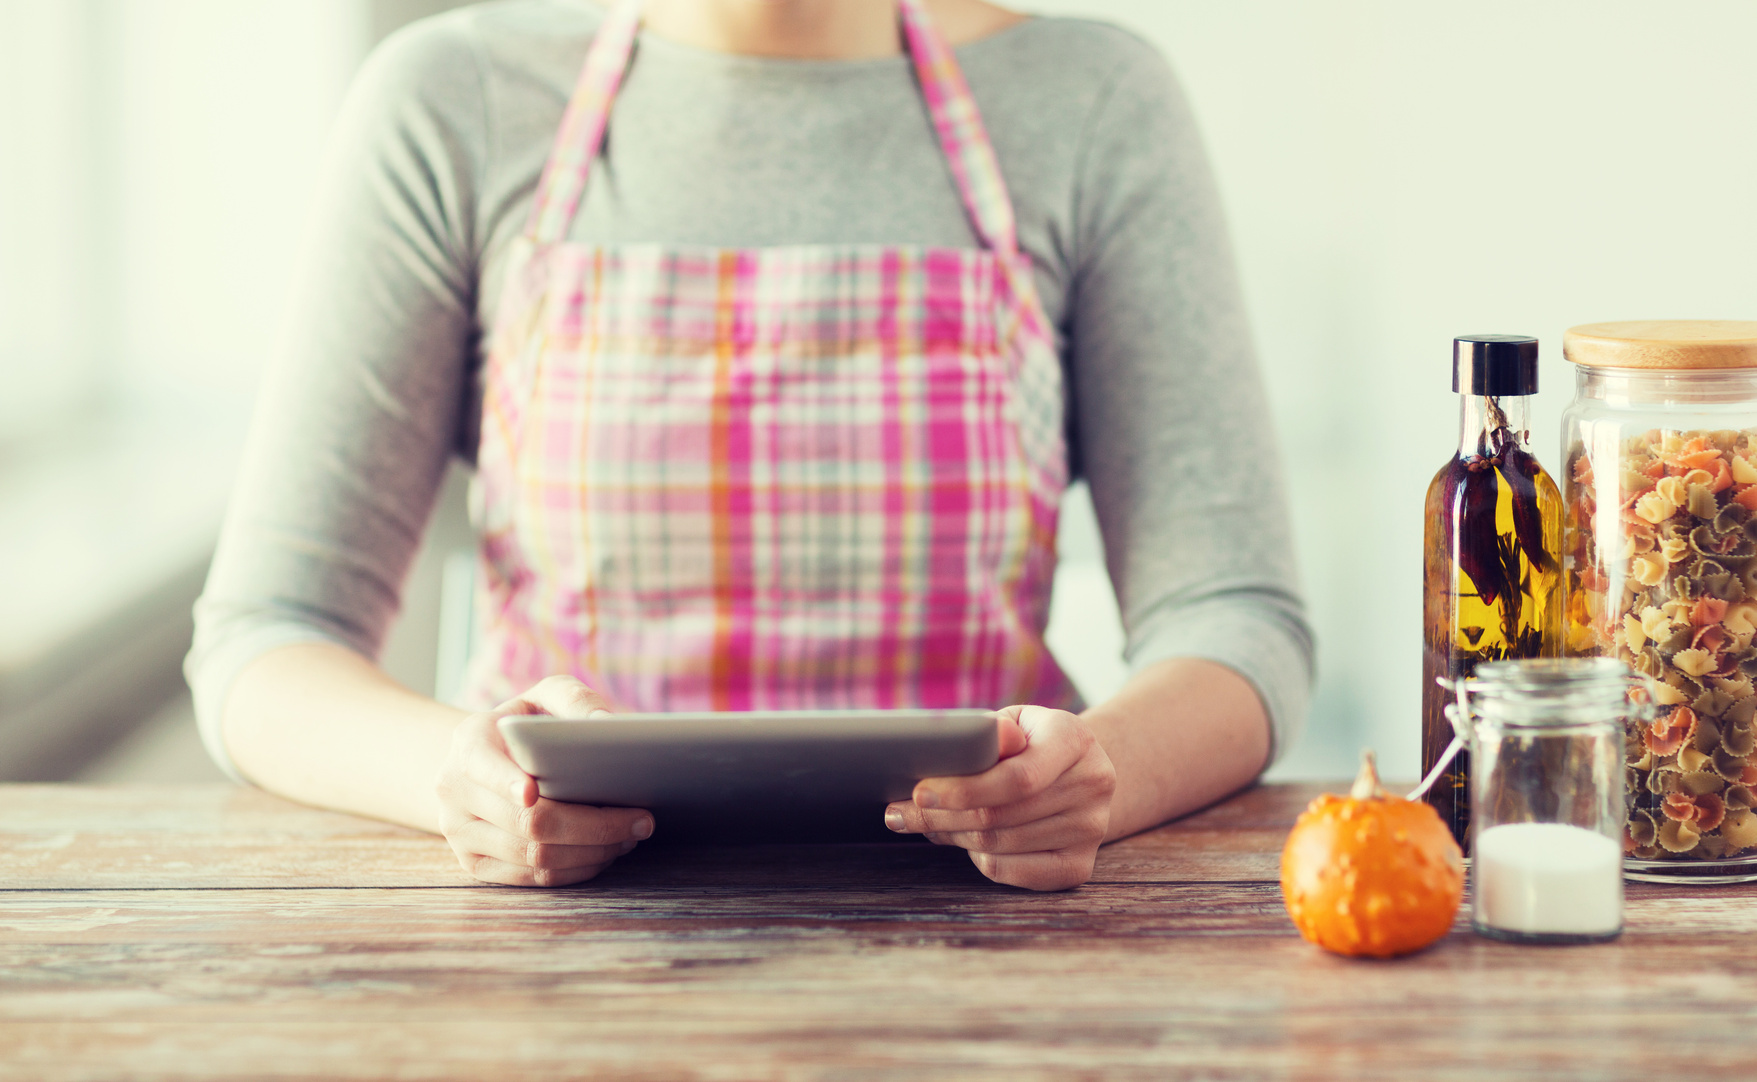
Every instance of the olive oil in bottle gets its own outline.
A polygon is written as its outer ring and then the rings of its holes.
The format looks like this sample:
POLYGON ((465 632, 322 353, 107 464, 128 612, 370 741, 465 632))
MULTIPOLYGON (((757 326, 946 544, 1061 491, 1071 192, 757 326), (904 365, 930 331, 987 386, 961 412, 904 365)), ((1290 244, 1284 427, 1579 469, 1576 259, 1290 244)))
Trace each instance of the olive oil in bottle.
MULTIPOLYGON (((1529 402, 1537 387, 1537 339, 1522 336, 1476 335, 1454 341, 1453 390, 1462 395, 1460 441, 1456 453, 1436 475, 1427 492, 1424 549, 1424 626, 1422 772, 1425 777, 1451 743, 1455 731, 1443 711, 1455 697, 1437 682, 1464 679, 1485 661, 1561 655, 1563 603, 1559 555, 1563 503, 1557 486, 1529 451, 1529 402)), ((1470 815, 1469 752, 1462 751, 1425 795, 1467 852, 1470 815)))

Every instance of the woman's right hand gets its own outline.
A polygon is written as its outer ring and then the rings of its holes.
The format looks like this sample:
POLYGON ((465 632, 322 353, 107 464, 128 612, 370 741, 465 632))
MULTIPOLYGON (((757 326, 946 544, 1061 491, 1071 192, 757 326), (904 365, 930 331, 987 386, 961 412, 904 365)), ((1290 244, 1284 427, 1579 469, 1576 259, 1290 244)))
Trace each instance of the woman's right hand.
POLYGON ((535 780, 514 764, 496 724, 500 717, 519 714, 585 717, 612 711, 607 700, 573 677, 552 676, 492 711, 471 715, 459 724, 437 782, 441 828, 463 868, 482 881, 519 886, 563 886, 591 879, 654 832, 652 813, 641 809, 588 806, 539 797, 535 780))

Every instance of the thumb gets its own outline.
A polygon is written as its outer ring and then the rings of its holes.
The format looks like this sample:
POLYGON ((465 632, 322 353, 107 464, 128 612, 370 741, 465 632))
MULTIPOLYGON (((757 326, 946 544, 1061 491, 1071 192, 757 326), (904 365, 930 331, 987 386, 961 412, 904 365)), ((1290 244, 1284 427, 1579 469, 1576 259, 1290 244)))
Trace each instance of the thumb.
POLYGON ((1008 710, 1000 714, 997 719, 999 751, 999 758, 1004 760, 1019 754, 1025 750, 1029 742, 1028 738, 1019 723, 1016 710, 1008 710))
POLYGON ((588 718, 599 712, 614 713, 614 705, 603 695, 576 678, 564 675, 555 675, 544 679, 520 696, 516 712, 548 715, 563 718, 588 718))

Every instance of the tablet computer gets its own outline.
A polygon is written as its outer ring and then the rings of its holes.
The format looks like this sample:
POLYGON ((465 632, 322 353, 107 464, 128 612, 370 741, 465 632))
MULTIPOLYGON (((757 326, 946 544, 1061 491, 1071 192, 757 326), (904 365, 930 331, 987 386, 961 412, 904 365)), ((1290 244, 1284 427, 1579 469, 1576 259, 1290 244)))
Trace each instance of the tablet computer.
POLYGON ((515 762, 537 780, 540 794, 560 801, 653 809, 658 833, 766 835, 836 839, 882 827, 882 806, 909 797, 916 782, 927 777, 980 773, 998 762, 998 736, 994 712, 962 709, 623 714, 584 720, 535 715, 508 715, 497 723, 515 762))

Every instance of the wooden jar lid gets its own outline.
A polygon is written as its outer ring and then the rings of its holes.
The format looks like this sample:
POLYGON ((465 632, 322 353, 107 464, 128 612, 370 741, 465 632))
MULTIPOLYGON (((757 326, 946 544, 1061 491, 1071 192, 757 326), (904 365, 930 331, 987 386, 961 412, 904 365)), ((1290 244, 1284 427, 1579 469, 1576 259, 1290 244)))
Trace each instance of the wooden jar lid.
POLYGON ((1563 356, 1569 361, 1586 366, 1649 369, 1713 369, 1757 367, 1757 321, 1718 321, 1660 320, 1612 322, 1581 325, 1564 332, 1563 356))

